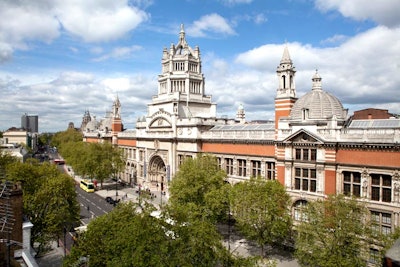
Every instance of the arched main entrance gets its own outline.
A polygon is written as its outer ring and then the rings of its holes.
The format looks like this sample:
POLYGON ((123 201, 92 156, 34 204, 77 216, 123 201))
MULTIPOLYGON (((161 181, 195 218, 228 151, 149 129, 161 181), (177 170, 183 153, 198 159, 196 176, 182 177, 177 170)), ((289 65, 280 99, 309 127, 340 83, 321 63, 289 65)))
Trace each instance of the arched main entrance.
POLYGON ((153 185, 158 186, 156 185, 162 186, 159 188, 163 188, 165 184, 166 180, 166 167, 164 162, 160 156, 154 156, 150 161, 148 172, 148 181, 150 181, 153 185))

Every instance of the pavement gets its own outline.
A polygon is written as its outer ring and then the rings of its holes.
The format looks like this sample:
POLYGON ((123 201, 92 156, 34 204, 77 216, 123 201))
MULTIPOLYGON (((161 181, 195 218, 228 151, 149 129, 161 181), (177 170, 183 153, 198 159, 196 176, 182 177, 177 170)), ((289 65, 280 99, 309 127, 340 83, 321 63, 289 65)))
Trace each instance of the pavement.
MULTIPOLYGON (((227 227, 224 229, 220 229, 220 230, 224 237, 224 243, 227 247, 229 246, 231 252, 237 254, 244 256, 245 255, 259 255, 260 251, 259 247, 254 243, 245 239, 238 234, 239 233, 232 228, 228 239, 227 237, 227 227)), ((139 186, 119 186, 115 189, 116 182, 111 180, 111 181, 103 183, 103 189, 99 189, 94 192, 103 198, 109 197, 121 199, 122 202, 129 201, 138 202, 139 193, 139 186)), ((51 251, 37 260, 40 267, 58 267, 62 266, 62 261, 65 252, 62 243, 53 242, 51 251)), ((289 252, 273 250, 272 248, 269 248, 268 255, 277 262, 277 267, 299 267, 299 265, 289 252)), ((153 197, 149 200, 158 208, 168 201, 168 196, 161 194, 161 191, 155 186, 149 186, 145 189, 153 197)), ((73 177, 77 183, 80 183, 81 177, 74 175, 73 171, 65 166, 65 171, 73 177)), ((83 221, 83 224, 87 224, 90 221, 83 221)), ((143 189, 141 186, 141 192, 143 189)))

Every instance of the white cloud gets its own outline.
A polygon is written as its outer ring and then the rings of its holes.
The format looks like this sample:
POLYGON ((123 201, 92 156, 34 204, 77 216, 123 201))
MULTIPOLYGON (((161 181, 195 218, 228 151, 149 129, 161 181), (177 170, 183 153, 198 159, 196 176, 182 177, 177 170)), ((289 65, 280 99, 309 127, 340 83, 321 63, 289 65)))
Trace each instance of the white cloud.
MULTIPOLYGON (((98 42, 114 40, 120 38, 143 22, 149 19, 149 15, 136 7, 131 5, 128 0, 117 0, 113 1, 103 0, 87 0, 83 1, 77 0, 49 0, 29 1, 25 0, 13 1, 4 0, 0 2, 0 62, 9 60, 15 50, 22 50, 30 49, 29 42, 34 41, 49 43, 59 37, 61 33, 61 25, 64 30, 78 37, 87 42, 98 42)), ((145 3, 149 4, 152 2, 146 1, 140 1, 141 6, 145 3)))
POLYGON ((202 16, 199 20, 192 22, 194 23, 187 28, 187 33, 192 36, 199 37, 204 37, 208 34, 217 34, 232 35, 236 34, 232 27, 229 24, 226 19, 218 14, 214 13, 208 15, 202 16))
MULTIPOLYGON (((347 39, 340 46, 327 48, 320 48, 305 44, 297 43, 287 43, 296 71, 296 85, 298 98, 311 90, 311 78, 317 68, 323 80, 323 89, 338 97, 350 112, 359 109, 371 107, 382 108, 389 108, 392 113, 400 113, 398 84, 400 84, 400 53, 400 27, 393 29, 381 26, 347 39)), ((244 108, 253 119, 267 119, 261 115, 272 109, 277 86, 276 67, 279 64, 285 44, 270 44, 261 46, 237 55, 234 64, 214 64, 211 71, 207 75, 207 90, 213 94, 214 100, 225 114, 230 110, 230 116, 234 116, 237 108, 236 104, 240 102, 244 104, 244 108), (218 70, 218 66, 223 66, 222 71, 218 70), (229 75, 217 75, 222 72, 229 75)))
POLYGON ((148 14, 138 8, 128 5, 127 1, 97 1, 93 0, 83 2, 79 0, 70 0, 60 2, 60 8, 57 15, 65 29, 71 33, 78 36, 88 42, 97 42, 114 40, 119 38, 131 30, 137 27, 139 24, 148 19, 148 14))
POLYGON ((88 110, 99 119, 104 117, 106 111, 111 109, 112 103, 116 96, 118 95, 122 103, 122 116, 126 127, 132 128, 138 116, 144 115, 147 109, 146 105, 150 100, 152 95, 157 92, 157 83, 152 74, 147 76, 143 74, 117 78, 107 77, 97 77, 91 73, 77 72, 63 72, 56 77, 45 82, 37 83, 30 83, 30 85, 22 86, 22 78, 14 78, 7 76, 4 78, 0 78, 0 90, 2 93, 0 100, 0 130, 6 130, 12 126, 19 127, 21 115, 26 112, 39 115, 39 132, 54 131, 61 131, 66 129, 69 122, 74 122, 76 128, 80 126, 84 112, 88 110))
POLYGON ((371 19, 379 24, 384 25, 390 27, 395 27, 400 25, 400 1, 396 0, 388 0, 370 1, 367 3, 363 0, 316 0, 315 3, 318 9, 324 11, 335 10, 337 9, 343 16, 352 18, 358 20, 362 20, 371 19))

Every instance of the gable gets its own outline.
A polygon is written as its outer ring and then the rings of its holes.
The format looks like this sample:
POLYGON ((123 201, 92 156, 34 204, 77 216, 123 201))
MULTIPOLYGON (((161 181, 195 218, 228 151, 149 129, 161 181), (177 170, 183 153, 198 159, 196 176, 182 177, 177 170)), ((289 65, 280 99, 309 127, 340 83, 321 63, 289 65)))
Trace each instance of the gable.
POLYGON ((289 136, 282 141, 285 143, 304 143, 302 144, 311 143, 309 144, 314 143, 320 144, 324 143, 323 139, 320 138, 314 134, 303 129, 302 129, 298 131, 289 136))

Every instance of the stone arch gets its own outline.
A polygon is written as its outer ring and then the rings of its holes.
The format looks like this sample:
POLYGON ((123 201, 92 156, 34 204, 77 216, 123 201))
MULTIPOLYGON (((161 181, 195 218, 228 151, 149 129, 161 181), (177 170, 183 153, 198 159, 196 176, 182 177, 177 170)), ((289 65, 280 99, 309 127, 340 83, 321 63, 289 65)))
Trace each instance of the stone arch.
POLYGON ((156 155, 151 158, 149 162, 149 166, 147 176, 148 174, 148 180, 154 185, 160 185, 162 190, 166 182, 166 166, 163 160, 159 155, 156 155))

